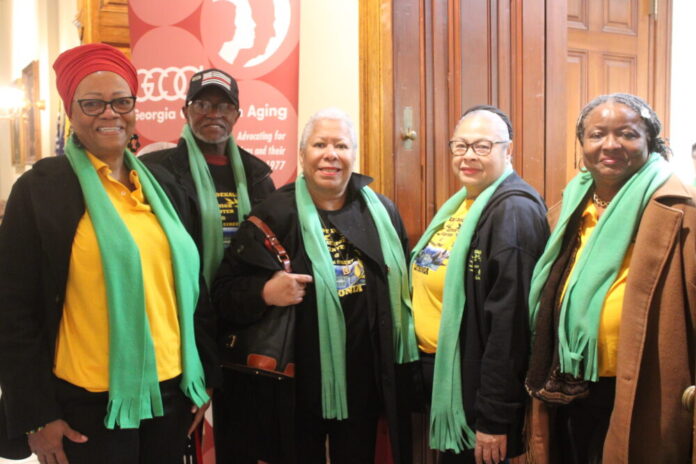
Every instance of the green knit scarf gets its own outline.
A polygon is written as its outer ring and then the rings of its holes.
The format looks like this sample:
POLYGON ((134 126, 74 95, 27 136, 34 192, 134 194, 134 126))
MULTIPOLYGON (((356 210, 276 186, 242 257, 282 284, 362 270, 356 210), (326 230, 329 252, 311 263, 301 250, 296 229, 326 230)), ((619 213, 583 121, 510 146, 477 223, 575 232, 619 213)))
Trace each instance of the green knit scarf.
MULTIPOLYGON (((668 164, 658 153, 652 153, 644 166, 627 181, 615 196, 600 219, 572 270, 561 306, 558 339, 561 372, 592 381, 597 381, 597 338, 600 316, 606 295, 617 276, 627 250, 635 236, 644 210, 652 195, 672 175, 668 164)), ((559 221, 534 269, 529 296, 530 326, 533 336, 542 291, 554 263, 559 254, 569 220, 583 202, 593 185, 593 178, 589 172, 581 172, 573 178, 564 191, 559 221)))
MULTIPOLYGON (((203 274, 209 289, 224 255, 222 219, 217 198, 215 185, 204 157, 188 124, 183 127, 181 136, 186 142, 190 169, 197 194, 201 218, 203 247, 202 252, 203 274)), ((238 202, 238 217, 240 224, 250 212, 251 206, 246 176, 239 149, 232 134, 227 141, 226 153, 229 158, 236 186, 238 202)))
MULTIPOLYGON (((475 199, 465 217, 454 243, 448 262, 445 277, 442 311, 435 362, 430 418, 430 448, 441 450, 452 450, 457 453, 466 448, 470 449, 475 446, 475 433, 468 425, 463 405, 462 394, 460 339, 460 330, 466 302, 466 295, 463 287, 464 275, 471 242, 481 216, 498 187, 513 171, 511 167, 507 167, 501 176, 489 186, 475 199)), ((432 237, 457 210, 468 195, 465 186, 443 204, 431 222, 411 253, 411 267, 418 254, 429 242, 432 237)))
MULTIPOLYGON (((346 338, 344 317, 337 290, 334 265, 325 240, 318 212, 309 192, 303 175, 299 175, 295 183, 295 196, 304 246, 312 266, 317 303, 322 387, 322 405, 323 417, 329 419, 344 419, 348 417, 345 360, 345 348, 346 338)), ((386 209, 377 196, 369 187, 362 187, 361 193, 376 227, 385 264, 389 269, 388 282, 393 328, 393 340, 396 362, 401 363, 411 362, 419 359, 411 310, 406 262, 401 242, 386 209)))
MULTIPOLYGON (((102 185, 100 178, 84 151, 69 138, 66 145, 65 153, 78 179, 97 239, 106 289, 109 330, 109 398, 105 423, 106 428, 137 428, 142 420, 164 415, 159 385, 154 348, 146 311, 140 255, 138 247, 102 185)), ((205 378, 195 341, 193 316, 199 295, 198 280, 199 260, 195 244, 181 223, 176 212, 162 189, 144 165, 126 149, 124 156, 126 166, 138 173, 144 194, 167 237, 171 251, 181 342, 182 375, 180 388, 198 407, 209 400, 205 390, 205 378)))

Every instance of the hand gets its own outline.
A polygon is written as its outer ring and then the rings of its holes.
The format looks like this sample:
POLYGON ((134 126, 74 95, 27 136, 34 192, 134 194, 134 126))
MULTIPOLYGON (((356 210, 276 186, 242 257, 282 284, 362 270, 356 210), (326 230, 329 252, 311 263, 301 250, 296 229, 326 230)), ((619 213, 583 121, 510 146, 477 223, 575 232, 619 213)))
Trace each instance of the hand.
MULTIPOLYGON (((202 421, 207 410, 210 406, 211 402, 210 400, 204 404, 200 407, 193 405, 190 412, 194 415, 193 421, 187 432, 188 437, 192 434, 202 421)), ((213 390, 212 388, 205 388, 209 398, 212 398, 213 390)))
POLYGON ((313 279, 311 275, 288 273, 284 271, 277 271, 265 284, 262 290, 262 297, 265 303, 270 306, 288 306, 301 303, 305 294, 305 288, 307 284, 312 282, 313 279))
POLYGON ((69 464, 68 460, 64 453, 62 444, 64 436, 75 443, 84 443, 89 439, 79 432, 74 430, 64 421, 59 419, 48 423, 42 430, 28 434, 28 443, 31 450, 38 457, 40 464, 69 464))
POLYGON ((506 435, 494 435, 476 431, 476 437, 475 456, 476 464, 497 464, 505 459, 507 452, 506 447, 507 443, 507 439, 506 435))

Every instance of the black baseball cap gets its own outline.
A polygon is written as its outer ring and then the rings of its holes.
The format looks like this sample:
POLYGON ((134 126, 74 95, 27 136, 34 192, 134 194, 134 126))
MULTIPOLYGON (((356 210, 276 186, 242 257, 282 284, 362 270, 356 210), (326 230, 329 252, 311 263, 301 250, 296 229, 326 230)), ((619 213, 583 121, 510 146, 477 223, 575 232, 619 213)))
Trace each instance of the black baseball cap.
POLYGON ((193 100, 204 88, 211 85, 215 85, 224 91, 234 105, 239 106, 239 92, 237 83, 234 78, 222 70, 212 68, 198 72, 192 76, 189 83, 189 87, 186 98, 186 104, 193 100))

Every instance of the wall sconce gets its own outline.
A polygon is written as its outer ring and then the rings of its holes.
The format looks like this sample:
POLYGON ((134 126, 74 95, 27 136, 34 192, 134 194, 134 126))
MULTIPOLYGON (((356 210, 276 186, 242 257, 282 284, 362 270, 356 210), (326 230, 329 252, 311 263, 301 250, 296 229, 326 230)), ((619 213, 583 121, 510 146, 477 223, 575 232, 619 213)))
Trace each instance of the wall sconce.
POLYGON ((0 119, 12 119, 16 118, 22 114, 29 103, 26 99, 23 91, 15 87, 0 87, 0 119))

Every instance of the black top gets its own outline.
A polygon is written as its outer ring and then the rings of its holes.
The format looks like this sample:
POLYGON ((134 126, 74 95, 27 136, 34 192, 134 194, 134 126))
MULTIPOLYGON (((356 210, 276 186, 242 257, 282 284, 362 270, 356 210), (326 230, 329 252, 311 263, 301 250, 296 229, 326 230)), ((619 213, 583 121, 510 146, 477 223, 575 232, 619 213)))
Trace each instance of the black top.
POLYGON ((529 355, 528 302, 529 287, 534 267, 545 246, 549 233, 548 225, 545 217, 546 207, 540 195, 514 172, 500 184, 482 214, 471 242, 463 284, 466 292, 466 304, 460 334, 462 368, 463 402, 468 423, 476 430, 492 434, 508 434, 508 456, 516 456, 524 451, 522 432, 525 409, 528 399, 523 383, 529 355))
POLYGON ((229 160, 226 156, 206 156, 207 165, 215 187, 216 193, 216 197, 220 211, 223 229, 223 238, 224 248, 228 247, 234 235, 237 231, 239 227, 238 206, 238 195, 233 172, 229 160))
MULTIPOLYGON (((409 426, 399 420, 409 411, 409 404, 396 405, 409 380, 401 366, 395 366, 393 350, 392 321, 386 270, 376 229, 368 209, 358 190, 372 180, 359 174, 353 174, 349 182, 346 203, 342 209, 325 213, 323 219, 337 231, 330 239, 334 242, 344 240, 354 258, 359 256, 365 269, 365 285, 362 292, 354 292, 360 300, 345 299, 349 295, 346 291, 342 303, 350 335, 347 346, 348 392, 349 414, 370 405, 359 403, 360 398, 369 398, 371 378, 375 381, 376 392, 389 422, 392 450, 396 463, 409 462, 410 455, 409 426)), ((263 246, 263 234, 248 222, 243 222, 231 247, 227 250, 213 289, 213 300, 226 324, 249 324, 259 319, 267 307, 260 296, 263 285, 280 267, 277 261, 263 246)), ((321 415, 321 381, 316 294, 313 285, 308 285, 303 302, 296 306, 295 347, 296 379, 296 405, 321 415)), ((295 200, 295 183, 280 188, 251 211, 269 225, 289 253, 294 273, 312 274, 312 266, 304 249, 295 200)), ((391 201, 380 195, 380 199, 385 206, 406 250, 406 234, 399 216, 391 201)))

